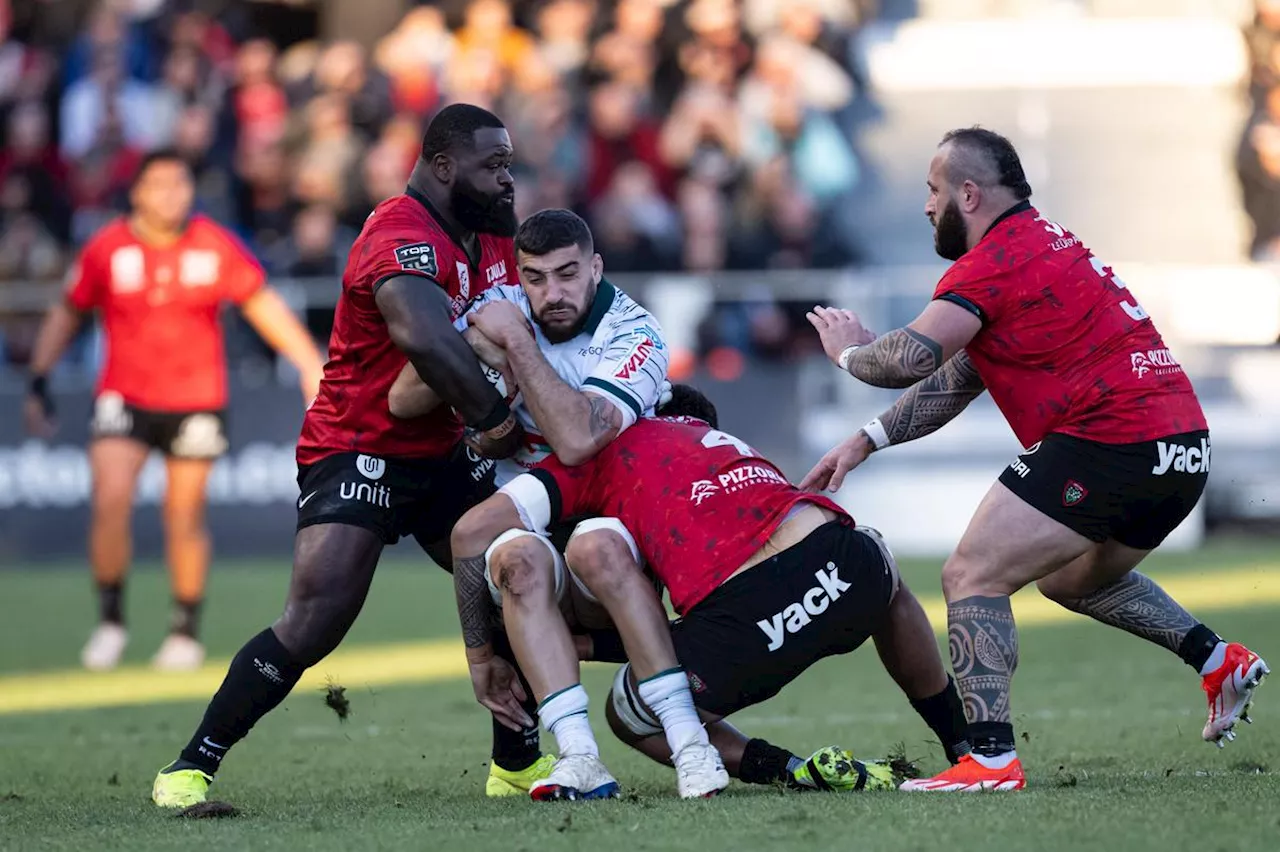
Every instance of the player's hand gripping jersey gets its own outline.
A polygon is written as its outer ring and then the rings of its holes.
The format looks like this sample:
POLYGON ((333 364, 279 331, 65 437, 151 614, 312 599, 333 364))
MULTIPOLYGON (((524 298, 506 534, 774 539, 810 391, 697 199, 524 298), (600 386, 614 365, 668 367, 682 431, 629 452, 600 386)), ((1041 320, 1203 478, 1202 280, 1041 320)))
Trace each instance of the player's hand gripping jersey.
MULTIPOLYGON (((576 337, 561 343, 551 343, 534 321, 528 299, 518 283, 491 287, 475 302, 471 310, 478 310, 491 301, 502 299, 515 303, 530 321, 541 352, 558 375, 572 388, 598 394, 611 402, 620 411, 624 432, 641 417, 653 414, 667 378, 669 354, 660 325, 651 314, 622 291, 602 279, 584 327, 576 337)), ((513 458, 498 461, 496 484, 502 485, 552 454, 521 396, 517 396, 512 408, 525 433, 525 443, 513 458)), ((465 315, 454 322, 460 332, 468 328, 465 315)))
POLYGON ((79 312, 100 311, 107 344, 106 363, 98 384, 98 394, 118 394, 128 405, 155 411, 213 411, 226 406, 227 382, 220 312, 224 301, 241 304, 259 291, 265 282, 262 268, 231 234, 204 216, 193 216, 176 244, 158 248, 138 241, 122 217, 101 230, 87 243, 71 276, 67 302, 79 312))
POLYGON ((442 405, 425 417, 406 420, 391 417, 386 396, 407 359, 392 341, 374 296, 379 286, 391 278, 404 275, 420 277, 422 287, 442 287, 450 297, 452 318, 462 317, 471 301, 491 286, 505 283, 516 268, 512 239, 479 233, 480 265, 472 265, 464 249, 431 212, 428 201, 410 188, 405 194, 380 203, 371 214, 350 253, 335 314, 329 357, 318 397, 306 414, 298 446, 298 464, 307 465, 338 452, 358 452, 376 456, 408 459, 443 456, 461 440, 463 424, 452 408, 442 405))
POLYGON ((1026 201, 996 223, 977 245, 951 267, 938 284, 934 297, 955 302, 977 314, 984 321, 981 331, 965 348, 990 393, 1025 448, 1054 432, 1109 444, 1134 443, 1208 428, 1191 384, 1149 318, 1125 285, 1072 234, 1042 216, 1026 201))
POLYGON ((642 418, 584 465, 569 468, 550 456, 531 472, 514 480, 503 489, 527 515, 532 528, 539 530, 570 516, 588 515, 618 518, 632 533, 648 566, 668 589, 674 609, 682 615, 705 598, 761 548, 794 507, 809 501, 847 517, 846 513, 828 498, 795 489, 775 467, 738 439, 697 420, 677 418, 642 418))

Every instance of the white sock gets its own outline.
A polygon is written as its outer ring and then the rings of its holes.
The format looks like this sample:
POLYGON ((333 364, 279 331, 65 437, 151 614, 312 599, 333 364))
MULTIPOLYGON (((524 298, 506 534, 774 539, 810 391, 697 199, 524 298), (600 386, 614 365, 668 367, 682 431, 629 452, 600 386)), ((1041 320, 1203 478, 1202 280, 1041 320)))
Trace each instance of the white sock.
POLYGON ((1223 665, 1227 647, 1227 643, 1223 641, 1219 641, 1200 670, 1202 676, 1206 675, 1223 665))
POLYGON ((599 756, 598 747, 588 719, 588 695, 580 683, 549 695, 538 707, 538 716, 556 739, 561 756, 580 755, 599 756))
POLYGON ((1008 766, 1011 762, 1017 758, 1016 750, 1012 750, 999 755, 990 757, 981 755, 975 752, 970 753, 974 760, 983 766, 989 769, 1002 769, 1008 766))
POLYGON ((664 729, 669 746, 674 754, 690 743, 708 743, 707 735, 695 708, 686 673, 681 667, 662 672, 637 684, 639 697, 658 717, 664 729))

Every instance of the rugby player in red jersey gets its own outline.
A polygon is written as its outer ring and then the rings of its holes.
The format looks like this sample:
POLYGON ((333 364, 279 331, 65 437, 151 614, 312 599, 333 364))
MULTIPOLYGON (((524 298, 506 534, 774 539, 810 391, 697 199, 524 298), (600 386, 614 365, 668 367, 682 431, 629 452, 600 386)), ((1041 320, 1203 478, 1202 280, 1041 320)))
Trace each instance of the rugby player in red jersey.
MULTIPOLYGON (((721 719, 771 697, 819 659, 852 651, 873 636, 883 662, 955 760, 967 751, 961 702, 945 671, 930 624, 918 602, 900 581, 894 560, 877 532, 858 527, 833 501, 792 487, 773 465, 740 440, 717 429, 715 408, 697 391, 679 384, 656 418, 643 418, 585 463, 571 467, 551 456, 464 516, 455 529, 454 541, 487 530, 491 542, 484 569, 489 592, 461 593, 478 585, 455 574, 463 620, 481 604, 498 605, 531 685, 542 700, 538 714, 558 740, 562 757, 550 776, 530 789, 534 798, 611 796, 618 787, 601 763, 586 715, 586 694, 576 682, 578 655, 562 612, 576 612, 579 602, 572 589, 581 578, 565 578, 549 549, 527 535, 497 534, 496 529, 541 532, 571 516, 615 518, 629 533, 636 555, 668 589, 674 609, 683 617, 670 628, 676 655, 692 687, 694 702, 730 772, 743 781, 851 789, 891 785, 889 767, 853 761, 841 748, 822 749, 809 762, 761 740, 749 740, 721 719)), ((659 762, 671 762, 671 745, 628 665, 619 670, 609 703, 609 721, 619 736, 659 762)))
POLYGON ((198 614, 204 594, 211 549, 205 526, 206 484, 215 460, 227 450, 224 417, 227 383, 220 314, 224 302, 233 302, 260 335, 300 370, 303 395, 310 402, 318 388, 324 362, 307 332, 275 292, 265 285, 263 269, 230 232, 202 215, 191 216, 195 189, 188 164, 173 151, 156 151, 143 160, 130 193, 131 213, 106 225, 87 242, 72 273, 66 298, 51 307, 42 325, 31 364, 31 386, 25 409, 28 428, 38 436, 52 434, 52 409, 47 377, 86 318, 98 312, 107 344, 105 365, 97 385, 88 452, 92 480, 89 554, 99 598, 99 624, 81 653, 82 664, 97 671, 116 667, 127 644, 122 596, 132 552, 130 522, 137 479, 151 450, 164 454, 167 480, 162 513, 174 606, 171 630, 152 662, 160 669, 187 670, 201 665, 205 650, 198 640, 198 614))
POLYGON ((968 715, 974 755, 932 779, 907 782, 905 790, 1021 789, 1025 783, 1010 720, 1010 682, 1018 661, 1018 641, 1008 596, 1031 582, 1060 605, 1158 644, 1177 654, 1201 675, 1210 710, 1202 738, 1222 746, 1247 712, 1254 689, 1269 669, 1259 657, 1240 644, 1224 642, 1135 567, 1187 517, 1202 495, 1211 463, 1208 426, 1191 383, 1147 315, 1119 278, 1072 234, 1037 211, 1016 151, 1006 138, 977 127, 948 132, 929 166, 926 214, 934 226, 937 254, 953 262, 923 313, 908 326, 875 338, 850 311, 819 307, 809 316, 829 356, 843 369, 873 386, 910 388, 891 408, 822 458, 801 487, 838 489, 846 473, 877 449, 928 435, 949 421, 987 389, 1026 449, 989 490, 943 571, 952 663, 968 715))
MULTIPOLYGON (((426 130, 421 155, 404 194, 382 202, 373 210, 350 253, 336 310, 328 362, 316 401, 307 411, 298 445, 300 495, 293 572, 282 616, 241 648, 188 745, 156 778, 152 799, 160 806, 185 806, 202 801, 226 752, 289 693, 304 671, 336 648, 359 613, 384 546, 410 535, 443 567, 452 564, 447 539, 457 517, 492 492, 492 459, 516 451, 521 435, 508 406, 486 377, 472 349, 452 325, 472 299, 516 268, 511 238, 516 230, 511 140, 501 121, 488 111, 464 103, 442 109, 426 130), (407 360, 446 404, 425 417, 404 421, 391 416, 387 393, 407 360), (464 446, 464 423, 474 431, 464 446)), ((495 750, 526 767, 539 763, 537 729, 515 732, 495 724, 495 750)), ((494 678, 515 679, 514 669, 497 659, 494 678)))

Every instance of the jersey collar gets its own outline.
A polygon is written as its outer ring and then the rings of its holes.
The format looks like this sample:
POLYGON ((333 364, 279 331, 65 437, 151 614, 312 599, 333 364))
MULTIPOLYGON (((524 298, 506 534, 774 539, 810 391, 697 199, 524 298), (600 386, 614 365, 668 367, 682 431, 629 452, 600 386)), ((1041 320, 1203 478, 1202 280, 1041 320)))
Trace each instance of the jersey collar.
MULTIPOLYGON (((406 186, 405 194, 420 204, 463 253, 474 268, 480 264, 478 256, 473 262, 471 253, 467 249, 460 233, 453 228, 441 215, 425 194, 411 186, 406 186)), ((477 255, 481 250, 478 233, 477 236, 477 255)))
POLYGON ((1006 210, 995 219, 984 233, 984 237, 988 235, 998 224, 1011 217, 1018 214, 1032 209, 1031 201, 1024 199, 1006 210))
POLYGON ((581 333, 593 335, 614 303, 616 295, 616 288, 606 279, 602 278, 598 286, 592 306, 581 333))

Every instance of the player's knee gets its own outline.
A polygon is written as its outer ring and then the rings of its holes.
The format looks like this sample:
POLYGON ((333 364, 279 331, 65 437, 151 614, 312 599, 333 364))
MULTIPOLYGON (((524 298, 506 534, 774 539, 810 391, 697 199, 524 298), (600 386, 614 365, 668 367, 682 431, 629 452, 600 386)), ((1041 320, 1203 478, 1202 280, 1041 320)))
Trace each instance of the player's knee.
POLYGON ((172 539, 188 539, 203 538, 206 532, 203 506, 199 505, 166 506, 163 517, 166 535, 172 539))
POLYGON ((461 558, 474 556, 484 552, 502 530, 494 528, 494 513, 490 508, 490 501, 486 501, 469 510, 454 526, 450 536, 450 548, 455 556, 461 558))
POLYGON ((585 583, 597 597, 625 585, 636 572, 636 565, 631 551, 625 540, 614 531, 599 529, 572 538, 565 549, 565 559, 573 573, 585 583))
POLYGON ((944 597, 949 601, 965 598, 980 593, 979 589, 983 584, 988 572, 976 555, 966 548, 962 542, 944 564, 941 576, 944 597))
POLYGON ((532 535, 524 535, 506 542, 492 552, 489 558, 490 575, 502 594, 505 603, 553 597, 554 583, 554 563, 545 545, 532 535))

